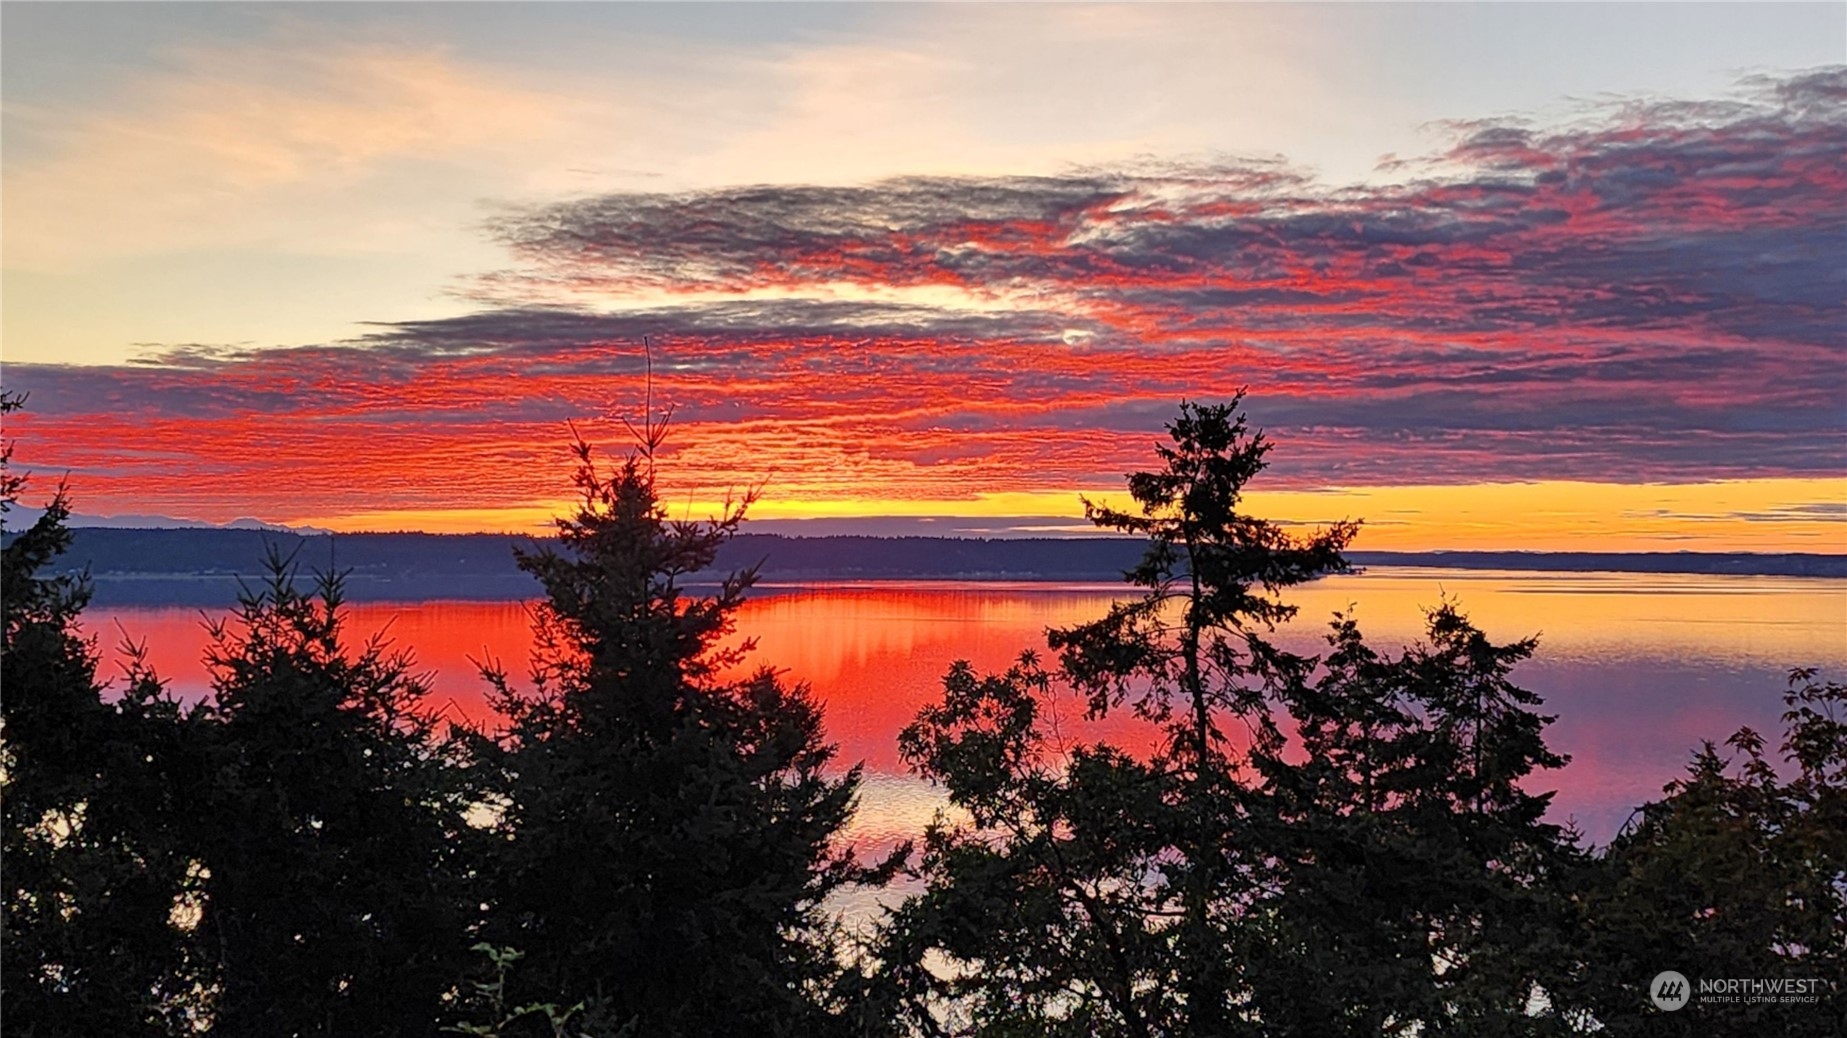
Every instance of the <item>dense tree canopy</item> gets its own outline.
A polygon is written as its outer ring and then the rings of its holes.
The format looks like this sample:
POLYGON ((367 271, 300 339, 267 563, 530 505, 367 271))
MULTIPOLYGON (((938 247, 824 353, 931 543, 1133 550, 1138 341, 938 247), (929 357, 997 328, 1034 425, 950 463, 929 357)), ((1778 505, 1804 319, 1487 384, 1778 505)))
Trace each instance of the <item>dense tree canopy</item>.
MULTIPOLYGON (((1495 643, 1447 600, 1429 611, 1424 640, 1389 654, 1367 643, 1354 616, 1336 615, 1319 658, 1299 658, 1272 645, 1267 631, 1294 611, 1274 593, 1320 573, 1338 571, 1353 527, 1342 523, 1302 541, 1238 508, 1244 485, 1261 471, 1268 446, 1231 406, 1225 407, 1184 407, 1158 452, 1163 468, 1128 477, 1140 514, 1091 507, 1093 521, 1148 537, 1144 562, 1124 576, 1142 592, 1093 623, 1047 633, 1061 666, 1048 672, 1030 652, 1005 674, 982 677, 962 663, 899 740, 905 759, 958 809, 929 828, 914 873, 925 889, 894 912, 881 949, 884 1008, 914 1033, 1005 1035, 1327 1035, 1653 1033, 1663 1022, 1644 991, 1654 971, 1677 961, 1703 970, 1838 978, 1843 936, 1840 689, 1803 676, 1792 696, 1785 753, 1799 774, 1782 785, 1750 732, 1733 738, 1746 760, 1735 779, 1711 751, 1604 854, 1544 818, 1551 796, 1531 788, 1567 760, 1546 746, 1538 698, 1511 679, 1536 642, 1495 643), (1060 738, 1057 699, 1075 693, 1093 715, 1128 708, 1162 733, 1151 755, 1060 738), (1696 934, 1705 952, 1683 954, 1696 934)), ((1819 1034, 1839 1025, 1838 1006, 1793 1010, 1819 1034)))
MULTIPOLYGON (((1265 813, 1240 775, 1246 752, 1280 742, 1270 706, 1278 694, 1301 681, 1309 662, 1277 649, 1264 635, 1294 611, 1275 592, 1345 566, 1341 553, 1356 527, 1343 523, 1301 539, 1240 509, 1244 486, 1263 469, 1270 444, 1249 429, 1236 400, 1226 405, 1184 405, 1157 452, 1162 468, 1129 476, 1133 513, 1086 503, 1094 524, 1147 537, 1145 556, 1124 578, 1142 592, 1088 625, 1047 632, 1065 678, 1097 716, 1125 706, 1163 731, 1160 749, 1146 762, 1107 746, 1082 747, 1057 763, 1047 759, 1037 704, 1051 684, 1030 658, 1003 677, 979 683, 968 672, 951 672, 943 706, 925 711, 900 743, 919 772, 942 781, 974 820, 974 828, 938 828, 929 834, 922 870, 931 894, 900 913, 892 959, 919 1021, 931 1014, 922 1004, 958 993, 974 1028, 1021 1026, 1064 1033, 1228 1035, 1249 1029, 1249 920, 1271 886, 1278 862, 1257 839, 1265 813), (996 927, 1001 941, 932 945, 929 935, 967 914, 972 903, 1039 905, 1025 925, 996 927), (942 950, 967 964, 966 976, 932 984, 920 956, 942 950), (1255 736, 1255 747, 1235 747, 1223 726, 1233 718, 1255 736)), ((983 931, 989 919, 964 924, 983 931)))
MULTIPOLYGON (((160 772, 177 741, 180 714, 144 668, 134 668, 123 696, 108 703, 97 675, 97 652, 78 624, 88 591, 80 576, 47 577, 44 571, 69 542, 67 497, 61 486, 33 525, 9 538, 0 557, 0 611, 5 615, 0 660, 0 794, 6 822, 0 859, 5 905, 5 937, 0 974, 0 1020, 9 1032, 24 1035, 158 1034, 186 1028, 184 1003, 192 993, 178 936, 168 922, 188 866, 173 830, 176 792, 160 772)), ((0 449, 0 517, 12 509, 25 488, 25 477, 10 470, 11 443, 0 449)), ((17 410, 21 398, 0 392, 0 414, 17 410)))
POLYGON ((1588 865, 1573 899, 1583 918, 1571 956, 1578 966, 1576 995, 1614 1030, 1667 1035, 1743 1034, 1838 1035, 1847 1031, 1847 999, 1841 990, 1847 978, 1847 687, 1802 668, 1790 674, 1779 754, 1749 727, 1728 738, 1729 757, 1709 741, 1695 754, 1684 776, 1666 785, 1663 799, 1643 806, 1600 858, 1588 865), (1817 978, 1831 985, 1818 1007, 1793 1007, 1773 1003, 1691 1004, 1664 1020, 1630 980, 1664 968, 1695 978, 1817 978))
POLYGON ((511 981, 516 995, 585 1003, 588 1017, 617 1032, 667 1036, 724 1033, 814 1035, 835 1028, 829 994, 840 969, 820 902, 860 872, 832 841, 851 811, 859 769, 829 775, 834 750, 822 739, 820 711, 804 686, 787 686, 769 668, 741 669, 751 643, 727 643, 736 609, 756 576, 751 570, 725 576, 710 595, 689 594, 683 582, 706 568, 743 519, 746 500, 711 523, 669 521, 655 494, 651 454, 634 454, 605 476, 580 442, 577 484, 583 496, 576 514, 559 522, 559 544, 522 555, 520 564, 539 579, 545 594, 535 611, 534 693, 517 692, 502 673, 490 671, 508 727, 501 739, 482 742, 483 784, 497 807, 488 934, 526 956, 511 981))
POLYGON ((326 574, 313 592, 302 590, 288 561, 272 554, 268 584, 247 592, 231 619, 210 624, 213 695, 194 714, 193 826, 186 844, 196 861, 197 951, 212 979, 214 1031, 255 1035, 434 1035, 443 996, 466 968, 464 935, 474 918, 463 799, 408 653, 391 651, 379 636, 352 650, 344 639, 339 579, 326 574))
POLYGON ((1533 653, 1534 641, 1494 644, 1449 602, 1428 613, 1425 640, 1389 657, 1368 646, 1352 616, 1335 616, 1318 674, 1286 691, 1284 705, 1293 742, 1261 741, 1252 751, 1254 839, 1273 868, 1267 895, 1253 908, 1249 1012, 1268 1034, 1379 1035, 1403 1033, 1475 1035, 1560 1033, 1570 1029, 1569 1008, 1544 997, 1557 987, 1572 936, 1557 882, 1579 859, 1571 835, 1543 819, 1551 794, 1530 793, 1523 783, 1566 761, 1545 746, 1537 696, 1511 683, 1510 670, 1533 653))
POLYGON ((1244 997, 1226 924, 1260 887, 1269 862, 1253 855, 1244 831, 1250 816, 1222 725, 1227 718, 1239 718, 1266 746, 1278 738, 1268 705, 1273 693, 1299 680, 1308 662, 1277 649, 1264 634, 1296 611, 1275 596, 1280 590, 1347 567, 1342 551, 1358 530, 1355 523, 1340 523, 1298 540, 1279 525, 1241 510, 1244 488, 1265 466, 1271 444, 1248 426, 1239 397, 1224 405, 1183 404, 1168 428, 1170 442, 1155 445, 1161 468, 1130 474, 1126 484, 1139 511, 1120 511, 1086 502, 1087 516, 1099 526, 1147 537, 1144 559, 1124 577, 1143 594, 1115 605, 1103 619, 1071 629, 1048 631, 1048 644, 1059 653, 1063 671, 1099 715, 1129 700, 1138 715, 1164 724, 1168 741, 1153 767, 1179 786, 1164 798, 1179 815, 1159 854, 1161 882, 1177 893, 1180 923, 1163 931, 1173 942, 1181 1011, 1178 1033, 1216 1035, 1232 1032, 1244 997))

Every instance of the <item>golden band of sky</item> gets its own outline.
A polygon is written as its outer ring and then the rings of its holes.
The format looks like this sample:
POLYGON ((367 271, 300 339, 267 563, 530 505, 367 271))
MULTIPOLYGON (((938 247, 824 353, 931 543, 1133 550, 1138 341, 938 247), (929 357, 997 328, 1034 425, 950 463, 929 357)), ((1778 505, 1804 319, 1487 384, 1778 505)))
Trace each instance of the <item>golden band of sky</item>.
MULTIPOLYGON (((1364 550, 1515 550, 1847 552, 1847 478, 1742 480, 1688 484, 1627 484, 1561 481, 1451 485, 1413 485, 1250 492, 1245 503, 1253 514, 1311 526, 1353 517, 1365 521, 1356 548, 1364 550)), ((788 500, 766 495, 749 512, 755 519, 802 519, 883 516, 1043 517, 1031 525, 1046 536, 1085 532, 1078 490, 982 494, 960 499, 866 499, 788 500)), ((506 508, 383 511, 299 516, 297 522, 342 532, 395 530, 535 532, 569 509, 570 502, 561 500, 506 508)), ((672 514, 699 518, 718 512, 719 501, 678 501, 672 514)), ((1120 494, 1090 491, 1087 496, 1121 506, 1120 494)))

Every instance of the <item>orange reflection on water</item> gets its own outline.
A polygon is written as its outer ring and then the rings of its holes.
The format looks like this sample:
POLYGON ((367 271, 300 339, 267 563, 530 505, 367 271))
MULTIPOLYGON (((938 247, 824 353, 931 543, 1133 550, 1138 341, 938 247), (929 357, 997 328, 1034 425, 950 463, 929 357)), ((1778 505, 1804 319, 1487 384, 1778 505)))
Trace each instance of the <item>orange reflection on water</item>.
MULTIPOLYGON (((758 659, 787 671, 788 678, 808 682, 827 707, 827 727, 846 761, 864 760, 872 770, 901 771, 894 738, 925 704, 940 697, 942 677, 956 660, 968 659, 981 674, 1004 671, 1024 650, 1035 649, 1048 666, 1043 633, 1048 626, 1067 626, 1093 619, 1109 609, 1111 589, 1048 585, 899 584, 802 588, 749 601, 739 615, 739 630, 758 639, 758 659)), ((1085 726, 1076 702, 1061 703, 1061 729, 1073 738, 1144 742, 1147 734, 1138 725, 1118 719, 1085 726)))
MULTIPOLYGON (((1545 696, 1544 712, 1558 715, 1547 741, 1574 759, 1568 768, 1537 777, 1532 788, 1559 790, 1554 817, 1578 817, 1593 838, 1605 841, 1632 806, 1657 796, 1702 739, 1721 740, 1745 723, 1770 736, 1780 731, 1782 673, 1792 666, 1821 666, 1834 676, 1847 670, 1847 581, 1779 578, 1507 573, 1382 569, 1369 574, 1325 579, 1289 595, 1302 612, 1277 638, 1295 651, 1316 651, 1329 613, 1355 605, 1364 630, 1381 648, 1395 648, 1421 634, 1422 611, 1448 593, 1497 642, 1540 633, 1537 656, 1514 673, 1517 682, 1545 696)), ((863 760, 878 781, 868 783, 853 831, 877 842, 915 833, 939 799, 930 787, 904 776, 894 739, 921 706, 939 696, 941 677, 955 659, 968 659, 983 673, 1003 670, 1026 648, 1044 651, 1043 630, 1100 617, 1121 588, 1113 586, 910 583, 766 589, 738 612, 739 635, 758 639, 753 661, 778 668, 789 682, 807 681, 825 707, 827 730, 845 764, 863 760)), ((516 679, 523 675, 531 641, 527 611, 521 603, 426 602, 354 604, 347 615, 353 640, 381 631, 415 652, 419 669, 432 672, 433 700, 456 718, 491 723, 474 659, 498 658, 516 679)), ((178 694, 195 699, 208 689, 200 611, 188 608, 96 609, 85 616, 108 650, 121 639, 117 626, 148 642, 150 657, 178 694)), ((1134 751, 1153 744, 1149 727, 1121 716, 1085 725, 1075 699, 1060 697, 1060 732, 1071 741, 1106 738, 1134 751)))
MULTIPOLYGON (((498 658, 513 675, 523 674, 532 643, 527 607, 521 602, 475 602, 433 601, 409 603, 359 603, 345 607, 345 642, 354 652, 373 635, 383 635, 393 649, 409 649, 414 657, 414 671, 428 676, 433 689, 430 702, 456 721, 484 722, 491 719, 475 660, 498 658)), ((104 674, 120 672, 109 665, 124 637, 146 644, 149 660, 174 694, 191 702, 208 693, 211 679, 202 658, 209 644, 204 621, 225 616, 227 611, 179 607, 132 608, 94 608, 85 614, 85 629, 96 636, 105 658, 104 674)))

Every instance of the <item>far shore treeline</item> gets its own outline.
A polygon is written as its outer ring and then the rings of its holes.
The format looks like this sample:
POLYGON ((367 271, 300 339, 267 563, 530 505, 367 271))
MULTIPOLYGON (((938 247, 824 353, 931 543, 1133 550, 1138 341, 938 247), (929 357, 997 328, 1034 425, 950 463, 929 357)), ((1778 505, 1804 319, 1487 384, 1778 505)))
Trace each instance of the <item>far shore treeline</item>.
MULTIPOLYGON (((1839 1036, 1847 1026, 1847 685, 1790 660, 1782 733, 1716 732, 1605 847, 1546 819, 1552 789, 1572 764, 1547 745, 1545 705, 1513 673, 1545 648, 1532 638, 1498 642, 1448 601, 1429 603, 1423 639, 1406 647, 1374 645, 1351 615, 1326 616, 1322 650, 1301 656, 1274 643, 1293 587, 1385 558, 1349 551, 1360 522, 1297 530, 1242 512, 1243 488, 1264 470, 1271 444, 1245 421, 1240 396, 1225 404, 1182 404, 1149 470, 1128 477, 1131 511, 1087 505, 1088 519, 1118 538, 1063 542, 755 538, 739 532, 749 500, 706 522, 673 521, 661 507, 654 462, 664 429, 645 422, 632 453, 610 465, 578 441, 575 508, 550 539, 186 531, 70 531, 66 489, 0 551, 0 806, 4 806, 0 1023, 8 1036, 499 1038, 938 1038, 1407 1038, 1411 1036, 1839 1036), (1122 592, 1102 617, 1047 633, 999 675, 958 663, 898 739, 899 756, 949 804, 911 843, 856 845, 849 836, 863 775, 837 755, 809 687, 729 636, 752 585, 782 579, 1118 579, 1122 592), (495 729, 441 722, 409 646, 351 639, 342 625, 346 600, 438 580, 532 600, 532 660, 482 663, 495 729), (181 577, 238 587, 236 603, 208 624, 209 696, 181 703, 140 653, 110 687, 82 613, 102 590, 181 577), (1058 705, 1144 727, 1149 751, 1070 741, 1058 705), (839 905, 851 895, 877 896, 884 910, 850 926, 839 905)), ((1653 572, 1738 572, 1739 556, 1396 556, 1407 563, 1580 569, 1618 558, 1653 572)), ((1778 556, 1770 572, 1837 572, 1827 556, 1778 556)), ((0 463, 0 513, 26 496, 25 478, 0 463)))
MULTIPOLYGON (((89 573, 96 605, 230 605, 236 601, 239 577, 260 577, 262 561, 273 549, 311 568, 341 571, 349 601, 502 600, 532 598, 540 590, 531 576, 519 570, 513 552, 551 539, 502 534, 364 533, 311 535, 250 529, 146 529, 80 528, 72 530, 71 548, 47 567, 49 573, 89 573)), ((1140 559, 1146 542, 1134 538, 1102 537, 988 539, 933 537, 826 536, 811 537, 741 533, 720 548, 709 578, 756 565, 764 582, 904 580, 1115 582, 1140 559)), ((1811 553, 1442 551, 1438 552, 1351 552, 1346 556, 1355 567, 1412 567, 1483 570, 1815 577, 1847 578, 1847 554, 1811 553)))

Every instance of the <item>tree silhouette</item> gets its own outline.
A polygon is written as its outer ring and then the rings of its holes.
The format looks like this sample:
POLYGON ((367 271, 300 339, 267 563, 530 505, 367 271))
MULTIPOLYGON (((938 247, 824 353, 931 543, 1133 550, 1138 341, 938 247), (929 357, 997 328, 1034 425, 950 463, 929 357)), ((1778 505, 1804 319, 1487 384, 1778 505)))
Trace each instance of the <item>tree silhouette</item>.
POLYGON ((1020 1026, 1057 1033, 1223 1035, 1237 1033, 1248 986, 1234 952, 1243 920, 1273 865, 1249 838, 1252 791, 1241 782, 1223 723, 1237 717, 1265 747, 1281 742, 1269 706, 1311 663, 1273 647, 1265 634, 1295 610, 1273 596, 1282 589, 1346 567, 1341 552, 1357 528, 1342 522, 1303 539, 1240 509, 1244 486, 1264 468, 1269 445, 1240 412, 1241 396, 1224 405, 1184 404, 1156 451, 1163 467, 1127 479, 1137 513, 1085 502, 1092 523, 1148 538, 1143 559, 1124 578, 1143 592, 1090 624, 1047 632, 1065 678, 1085 697, 1093 717, 1125 706, 1166 733, 1161 749, 1146 764, 1107 746, 1079 748, 1062 761, 1049 759, 1042 721, 1047 679, 1029 660, 998 679, 975 683, 972 673, 951 672, 943 706, 926 710, 900 743, 914 768, 945 783, 952 801, 970 812, 975 827, 938 827, 928 834, 921 869, 931 891, 898 914, 886 953, 899 1000, 922 1025, 930 998, 955 1000, 978 1028, 1020 1026), (943 979, 923 967, 924 953, 935 947, 968 964, 963 976, 943 979), (966 925, 957 919, 984 906, 1002 912, 966 925), (1035 910, 1006 924, 995 921, 1025 904, 1035 910))
POLYGON ((1130 474, 1127 488, 1140 511, 1124 512, 1086 502, 1087 517, 1096 525, 1149 538, 1145 557, 1124 579, 1145 591, 1139 598, 1118 603, 1099 621, 1047 634, 1050 647, 1060 652, 1063 669, 1098 716, 1128 700, 1137 714, 1164 723, 1169 741, 1156 766, 1182 779, 1186 832, 1174 845, 1175 857, 1161 869, 1179 890, 1182 918, 1174 933, 1188 1033, 1213 1036, 1228 1031, 1240 985, 1225 954, 1224 918, 1213 904, 1239 900, 1264 863, 1248 859, 1237 837, 1243 815, 1219 718, 1233 715, 1251 726, 1261 746, 1280 740, 1266 702, 1304 670, 1308 662, 1276 649, 1264 635, 1296 611, 1273 596, 1284 588, 1348 568, 1341 553, 1358 529, 1346 521, 1297 540, 1276 523, 1240 511, 1244 486, 1264 468, 1271 444, 1248 427, 1240 393, 1225 405, 1183 404, 1168 430, 1172 444, 1156 444, 1161 469, 1130 474))
POLYGON ((503 736, 479 747, 487 787, 499 798, 490 940, 526 955, 509 982, 509 1003, 586 1003, 585 1022, 647 1035, 822 1034, 834 1026, 827 993, 840 970, 819 904, 860 873, 832 842, 851 811, 859 770, 832 778, 825 771, 835 752, 822 738, 820 712, 803 686, 786 687, 770 669, 739 670, 752 643, 725 644, 755 570, 724 575, 710 595, 691 595, 684 584, 705 569, 743 519, 748 497, 711 522, 670 521, 656 498, 652 461, 657 431, 650 428, 642 455, 631 455, 607 476, 598 470, 587 444, 577 441, 579 508, 558 523, 559 543, 519 554, 519 565, 540 579, 545 595, 535 611, 534 693, 522 694, 490 666, 496 707, 509 721, 503 736))
POLYGON ((1273 1034, 1380 1035, 1414 1028, 1418 1034, 1567 1034, 1584 1018, 1560 997, 1566 985, 1572 922, 1559 886, 1580 860, 1572 835, 1543 820, 1551 793, 1530 793, 1521 785, 1539 771, 1567 763, 1545 745, 1538 696, 1512 683, 1509 672, 1534 652, 1534 640, 1495 644, 1448 601, 1428 613, 1425 640, 1392 657, 1373 650, 1350 615, 1335 616, 1318 673, 1285 694, 1291 745, 1260 743, 1249 756, 1257 795, 1251 798, 1250 835, 1270 863, 1267 893, 1248 913, 1249 1012, 1273 1034))
POLYGON ((1301 540, 1239 509, 1243 486, 1263 468, 1268 443, 1249 430, 1236 402, 1220 407, 1184 405, 1159 453, 1163 469, 1129 477, 1139 515, 1089 505, 1092 521, 1148 537, 1144 560, 1125 577, 1144 592, 1092 623, 1047 633, 1062 667, 1051 675, 1029 654, 1005 674, 982 678, 960 663, 945 678, 943 700, 924 709, 899 738, 904 757, 919 774, 941 783, 961 817, 945 816, 927 830, 916 872, 925 890, 895 910, 880 947, 883 1004, 915 1033, 1148 1036, 1466 1034, 1556 1033, 1568 1027, 1567 1006, 1542 1004, 1562 983, 1569 916, 1554 884, 1577 860, 1567 835, 1542 821, 1549 795, 1528 794, 1519 783, 1564 761, 1546 748, 1536 698, 1508 677, 1534 643, 1493 644, 1449 603, 1429 613, 1427 641, 1389 658, 1368 647, 1351 617, 1337 617, 1325 659, 1302 658, 1273 646, 1268 632, 1295 612, 1276 592, 1345 566, 1341 554, 1356 525, 1342 522, 1301 540), (1127 707, 1166 736, 1146 761, 1106 745, 1064 745, 1055 733, 1056 684, 1080 692, 1093 716, 1127 707))
MULTIPOLYGON (((164 1034, 170 1016, 182 1015, 189 992, 179 935, 168 925, 187 865, 169 828, 174 815, 172 794, 151 762, 181 735, 177 708, 143 666, 134 666, 121 699, 105 702, 93 645, 78 624, 90 591, 81 576, 46 577, 41 572, 69 547, 67 494, 61 486, 33 525, 9 539, 0 555, 0 611, 5 615, 0 655, 0 791, 5 813, 0 869, 5 901, 4 965, 0 969, 0 1014, 9 1033, 27 1035, 164 1034)), ((11 469, 11 441, 0 449, 0 524, 22 495, 26 478, 11 469)), ((20 396, 0 391, 0 414, 13 413, 24 403, 20 396)))
POLYGON ((352 652, 345 641, 340 579, 321 574, 313 591, 300 590, 294 565, 272 551, 265 584, 243 593, 234 615, 209 626, 213 697, 197 711, 202 748, 191 790, 198 805, 188 843, 197 858, 198 947, 209 966, 213 1031, 233 1034, 408 1035, 435 1034, 444 996, 467 968, 466 933, 473 919, 464 797, 423 700, 428 691, 406 652, 395 652, 377 635, 352 652))
POLYGON ((913 868, 925 888, 893 911, 876 950, 881 966, 873 997, 886 1015, 911 1033, 1097 1036, 1175 1034, 1186 1020, 1175 942, 1179 902, 1163 871, 1172 861, 1176 836, 1189 832, 1183 785, 1174 774, 1105 745, 1065 747, 1056 736, 1053 679, 1030 653, 1004 674, 980 678, 962 662, 945 676, 943 701, 925 708, 900 737, 902 755, 920 775, 942 784, 961 818, 939 818, 924 833, 921 859, 913 868))
MULTIPOLYGON (((1847 685, 1792 671, 1778 751, 1749 728, 1704 749, 1600 854, 1544 818, 1551 794, 1531 791, 1537 776, 1566 762, 1546 745, 1540 699, 1514 680, 1535 641, 1494 642, 1448 600, 1428 612, 1422 641, 1387 653, 1368 643, 1352 614, 1336 614, 1319 657, 1298 656, 1272 643, 1288 587, 1344 569, 1351 522, 1300 537, 1242 510, 1244 487, 1263 470, 1270 446, 1239 411, 1240 397, 1223 406, 1183 404, 1154 470, 1129 476, 1133 512, 1085 503, 1092 522, 1148 541, 1127 579, 1138 592, 1094 622, 1047 632, 1057 668, 1029 652, 998 676, 958 663, 898 742, 911 769, 944 787, 951 806, 923 834, 915 894, 896 906, 857 964, 823 903, 851 883, 884 883, 904 854, 868 869, 839 844, 860 772, 834 773, 816 702, 767 668, 750 669, 733 621, 757 572, 709 573, 752 502, 748 496, 709 522, 670 521, 657 499, 653 464, 664 426, 643 424, 640 451, 605 473, 577 441, 579 505, 553 545, 516 553, 541 586, 530 692, 485 666, 503 730, 441 733, 410 658, 379 639, 348 642, 338 574, 302 591, 292 563, 272 550, 266 579, 210 630, 211 699, 183 710, 132 645, 120 694, 98 678, 98 652, 79 624, 89 591, 82 575, 47 575, 71 543, 65 490, 0 550, 0 785, 5 932, 0 1008, 8 1032, 29 1035, 709 1035, 1314 1036, 1843 1033, 1847 922, 1847 685), (1663 1015, 1644 986, 1666 968, 1694 977, 1818 977, 1820 1006, 1700 1004, 1663 1015), (1064 738, 1058 713, 1072 692, 1093 717, 1126 711, 1156 733, 1145 754, 1064 738)), ((0 529, 25 487, 0 447, 0 529)), ((0 415, 23 402, 0 390, 0 415)))
POLYGON ((1571 960, 1579 964, 1576 995, 1615 1033, 1840 1035, 1847 1022, 1847 789, 1847 687, 1800 668, 1789 675, 1781 752, 1774 755, 1760 734, 1743 727, 1726 740, 1729 756, 1709 741, 1694 755, 1685 776, 1666 785, 1663 799, 1645 805, 1598 859, 1589 863, 1574 899, 1581 912, 1581 927, 1571 960), (1671 969, 1691 978, 1819 978, 1819 1005, 1709 1004, 1697 999, 1670 1015, 1657 1012, 1645 988, 1657 972, 1671 969), (1771 763, 1780 754, 1786 775, 1771 763))

